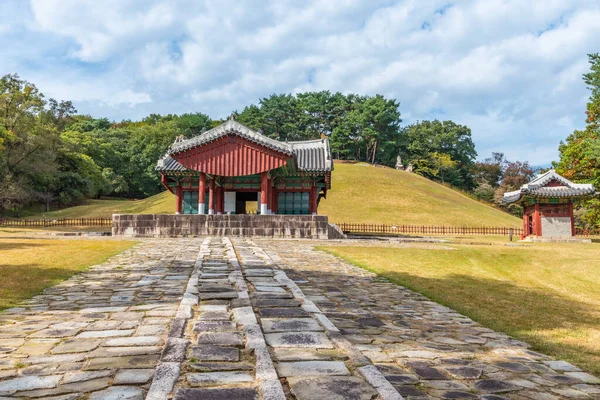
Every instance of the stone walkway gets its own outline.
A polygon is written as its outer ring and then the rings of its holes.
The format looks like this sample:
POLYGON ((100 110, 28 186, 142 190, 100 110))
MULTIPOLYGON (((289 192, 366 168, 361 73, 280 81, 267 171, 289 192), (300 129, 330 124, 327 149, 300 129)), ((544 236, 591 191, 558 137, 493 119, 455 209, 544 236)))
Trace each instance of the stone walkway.
POLYGON ((148 241, 45 291, 43 295, 36 296, 19 308, 12 309, 0 314, 0 397, 76 399, 89 392, 89 400, 116 398, 120 393, 126 399, 142 398, 152 378, 164 344, 164 339, 178 308, 196 259, 201 240, 148 241))
POLYGON ((0 314, 0 398, 87 399, 311 399, 539 399, 600 398, 600 380, 568 364, 528 350, 526 344, 480 326, 458 313, 324 253, 313 251, 314 242, 256 240, 220 238, 149 240, 44 292, 19 307, 0 314))

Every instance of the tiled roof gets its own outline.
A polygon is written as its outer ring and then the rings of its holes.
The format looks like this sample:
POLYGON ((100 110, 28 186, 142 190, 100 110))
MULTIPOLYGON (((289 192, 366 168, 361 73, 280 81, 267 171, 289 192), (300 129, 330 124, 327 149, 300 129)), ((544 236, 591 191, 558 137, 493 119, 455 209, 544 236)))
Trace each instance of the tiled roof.
POLYGON ((329 171, 333 171, 333 163, 329 144, 329 140, 320 139, 318 140, 295 142, 289 142, 292 151, 296 161, 297 168, 301 171, 312 171, 316 172, 329 171))
POLYGON ((230 134, 235 134, 245 138, 253 142, 264 146, 288 155, 295 159, 297 170, 307 172, 325 172, 333 170, 333 163, 331 151, 328 139, 322 139, 306 141, 286 142, 281 142, 267 137, 246 127, 234 120, 229 120, 219 126, 190 139, 175 142, 164 157, 159 160, 156 166, 156 170, 162 172, 184 172, 189 170, 177 162, 171 155, 180 152, 209 143, 223 136, 230 134))
POLYGON ((172 154, 184 151, 213 141, 230 134, 234 134, 244 138, 250 141, 291 156, 291 152, 287 143, 277 141, 250 129, 234 120, 230 119, 224 123, 195 137, 174 143, 167 153, 172 154))
POLYGON ((158 172, 185 172, 189 170, 183 166, 170 156, 171 155, 166 154, 163 158, 159 159, 155 168, 158 172))
POLYGON ((522 186, 519 190, 505 193, 502 199, 504 203, 510 203, 518 201, 524 196, 540 197, 544 198, 553 197, 576 197, 580 196, 591 195, 595 193, 595 187, 591 184, 580 184, 574 183, 560 175, 552 169, 544 173, 539 175, 530 182, 522 186), (553 181, 559 182, 562 186, 544 186, 553 181))

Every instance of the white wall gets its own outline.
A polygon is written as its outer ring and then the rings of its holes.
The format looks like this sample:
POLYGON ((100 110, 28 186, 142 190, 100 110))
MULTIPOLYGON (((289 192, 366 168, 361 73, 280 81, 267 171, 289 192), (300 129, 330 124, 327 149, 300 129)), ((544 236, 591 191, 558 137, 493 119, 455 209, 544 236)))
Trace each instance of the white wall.
POLYGON ((541 217, 542 227, 542 237, 571 237, 571 219, 568 217, 541 217))
POLYGON ((225 214, 231 213, 235 213, 236 209, 236 192, 226 192, 228 191, 224 192, 224 210, 225 214))

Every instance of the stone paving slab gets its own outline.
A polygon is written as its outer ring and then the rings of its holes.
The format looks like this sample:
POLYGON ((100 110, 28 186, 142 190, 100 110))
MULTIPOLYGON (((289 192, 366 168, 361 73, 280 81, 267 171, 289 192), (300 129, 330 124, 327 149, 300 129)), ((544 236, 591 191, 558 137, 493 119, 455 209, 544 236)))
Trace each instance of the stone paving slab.
MULTIPOLYGON (((344 398, 348 399, 363 398, 392 399, 402 399, 397 391, 390 385, 386 394, 374 386, 355 368, 363 366, 371 365, 366 356, 359 360, 355 357, 350 343, 339 337, 339 332, 321 311, 284 272, 263 249, 250 240, 235 239, 232 241, 248 288, 249 297, 256 317, 264 334, 263 344, 254 348, 257 359, 257 379, 258 375, 259 358, 265 357, 274 368, 273 377, 279 379, 285 394, 285 398, 316 399, 344 398), (292 377, 347 377, 348 380, 331 379, 329 384, 325 383, 328 379, 311 381, 317 390, 300 390, 307 381, 292 386, 292 377), (348 390, 344 393, 343 384, 348 384, 348 390), (352 386, 361 390, 350 390, 352 386)), ((385 380, 382 374, 376 371, 381 380, 385 380)), ((269 398, 283 398, 282 396, 269 398)))

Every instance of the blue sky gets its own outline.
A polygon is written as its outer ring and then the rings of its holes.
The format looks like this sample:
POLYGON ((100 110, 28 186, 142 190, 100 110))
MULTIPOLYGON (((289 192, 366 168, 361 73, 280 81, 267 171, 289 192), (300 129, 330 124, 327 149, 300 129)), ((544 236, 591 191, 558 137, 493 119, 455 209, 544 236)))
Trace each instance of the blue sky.
POLYGON ((15 72, 35 84, 49 97, 73 101, 79 112, 112 119, 139 119, 151 113, 204 112, 217 119, 273 93, 324 90, 370 94, 380 93, 400 100, 404 125, 422 119, 449 119, 470 126, 481 159, 496 151, 503 151, 509 159, 545 164, 557 158, 557 144, 575 129, 584 127, 586 101, 589 94, 580 76, 588 70, 587 53, 600 51, 600 0, 428 1, 355 0, 288 1, 104 0, 1 0, 0 11, 0 74, 15 72))

